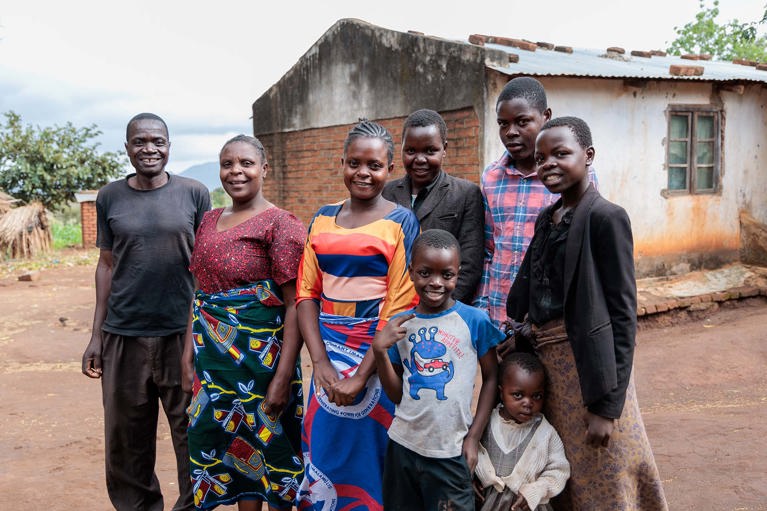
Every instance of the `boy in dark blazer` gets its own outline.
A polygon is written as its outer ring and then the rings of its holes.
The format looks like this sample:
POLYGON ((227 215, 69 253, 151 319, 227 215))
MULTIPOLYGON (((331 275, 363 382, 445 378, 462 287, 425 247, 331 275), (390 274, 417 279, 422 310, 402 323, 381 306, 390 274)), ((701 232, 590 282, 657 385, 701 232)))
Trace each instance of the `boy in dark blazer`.
POLYGON ((406 176, 387 183, 382 194, 385 198, 413 210, 419 221, 422 231, 430 229, 443 229, 454 235, 459 241, 461 256, 460 274, 452 297, 462 302, 471 304, 480 281, 483 261, 484 229, 484 209, 481 191, 477 185, 467 180, 451 176, 441 169, 447 146, 447 127, 442 117, 434 110, 422 109, 412 113, 404 123, 402 139, 402 157, 406 176))

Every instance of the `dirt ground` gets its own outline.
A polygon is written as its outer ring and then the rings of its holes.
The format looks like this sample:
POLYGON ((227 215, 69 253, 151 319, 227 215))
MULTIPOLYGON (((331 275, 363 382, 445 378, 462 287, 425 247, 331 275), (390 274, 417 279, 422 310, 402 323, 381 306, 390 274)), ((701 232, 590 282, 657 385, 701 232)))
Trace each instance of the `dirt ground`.
MULTIPOLYGON (((698 313, 694 319, 670 316, 643 324, 638 339, 635 368, 641 409, 664 483, 670 510, 767 510, 767 301, 753 299, 698 313)), ((26 510, 110 510, 105 488, 103 461, 103 427, 100 384, 80 374, 80 357, 89 337, 94 298, 93 265, 47 268, 36 282, 18 282, 14 276, 0 278, 0 299, 4 313, 0 321, 0 391, 5 412, 0 417, 0 508, 26 510)), ((176 491, 168 427, 162 419, 159 429, 157 470, 166 496, 166 510, 172 505, 176 491)))

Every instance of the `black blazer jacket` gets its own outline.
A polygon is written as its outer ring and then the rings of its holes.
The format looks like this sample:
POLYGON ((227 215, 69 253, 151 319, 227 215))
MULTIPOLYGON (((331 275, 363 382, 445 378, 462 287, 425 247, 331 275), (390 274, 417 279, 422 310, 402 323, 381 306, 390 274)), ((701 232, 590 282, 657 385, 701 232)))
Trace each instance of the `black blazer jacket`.
MULTIPOLYGON (((564 297, 564 320, 569 341, 572 346, 580 383, 583 402, 591 412, 604 417, 618 419, 621 414, 632 369, 636 330, 636 284, 634 272, 633 241, 629 218, 624 209, 604 199, 591 184, 575 209, 565 246, 564 297)), ((518 322, 524 320, 529 308, 530 252, 528 250, 508 296, 506 313, 518 322)), ((537 219, 534 237, 539 235, 541 225, 561 203, 561 199, 541 213, 537 219)))
MULTIPOLYGON (((456 287, 453 294, 454 298, 471 305, 481 278, 484 258, 484 206, 480 188, 475 184, 467 180, 451 176, 442 170, 437 177, 433 187, 416 212, 422 231, 429 229, 443 229, 453 234, 459 242, 461 250, 461 269, 456 287)), ((390 181, 386 184, 382 194, 386 198, 411 210, 411 190, 409 176, 390 181)))

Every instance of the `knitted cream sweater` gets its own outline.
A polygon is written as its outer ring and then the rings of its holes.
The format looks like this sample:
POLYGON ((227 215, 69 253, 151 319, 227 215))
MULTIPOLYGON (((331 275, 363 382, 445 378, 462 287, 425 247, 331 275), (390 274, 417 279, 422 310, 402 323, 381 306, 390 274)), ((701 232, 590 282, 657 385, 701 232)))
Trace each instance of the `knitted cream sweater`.
MULTIPOLYGON (((530 509, 534 509, 540 504, 544 504, 563 490, 570 474, 570 467, 565 455, 564 448, 560 438, 547 419, 543 416, 541 422, 511 474, 505 477, 497 476, 486 450, 480 443, 478 461, 475 472, 484 488, 491 485, 501 493, 505 487, 509 487, 514 493, 523 495, 530 509)), ((513 427, 499 415, 499 407, 493 410, 488 426, 499 445, 503 445, 504 429, 513 427)))

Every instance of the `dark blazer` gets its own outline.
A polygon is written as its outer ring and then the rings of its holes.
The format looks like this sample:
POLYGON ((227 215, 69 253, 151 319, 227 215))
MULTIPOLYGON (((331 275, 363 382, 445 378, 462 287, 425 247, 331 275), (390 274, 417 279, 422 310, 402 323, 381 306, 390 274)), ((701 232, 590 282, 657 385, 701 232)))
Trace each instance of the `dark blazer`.
MULTIPOLYGON (((458 239, 461 250, 461 269, 456 287, 453 294, 454 298, 470 305, 480 282, 484 258, 484 206, 480 188, 475 184, 467 180, 451 176, 442 170, 437 177, 433 187, 416 212, 422 231, 429 229, 442 229, 450 232, 458 239)), ((411 192, 409 176, 390 181, 386 184, 382 194, 386 198, 411 210, 411 192)))
MULTIPOLYGON (((634 274, 633 241, 629 218, 624 209, 604 199, 591 184, 575 209, 565 247, 564 296, 564 317, 567 334, 573 350, 584 403, 592 413, 609 418, 620 418, 632 368, 636 329, 636 283, 634 274)), ((530 253, 528 250, 508 296, 507 315, 521 322, 529 310, 530 253)), ((561 199, 541 213, 536 221, 534 238, 539 235, 541 226, 561 203, 561 199)))

